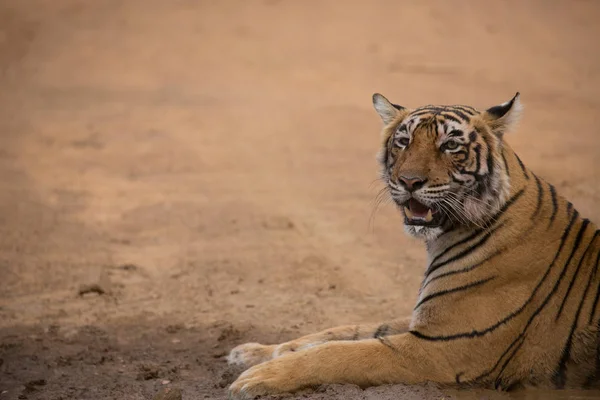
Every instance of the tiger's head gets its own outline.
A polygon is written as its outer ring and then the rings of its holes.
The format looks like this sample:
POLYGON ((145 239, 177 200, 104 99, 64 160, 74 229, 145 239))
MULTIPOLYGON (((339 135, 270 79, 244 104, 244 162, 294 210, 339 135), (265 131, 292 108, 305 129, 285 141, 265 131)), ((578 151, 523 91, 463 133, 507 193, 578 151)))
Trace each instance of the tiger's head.
POLYGON ((459 105, 449 106, 426 106, 415 109, 409 109, 392 103, 376 92, 373 96, 373 105, 385 124, 383 131, 383 145, 378 157, 381 167, 381 175, 389 190, 392 198, 402 211, 406 230, 411 235, 429 240, 458 225, 485 226, 487 221, 507 200, 510 190, 510 183, 503 151, 503 136, 517 121, 522 108, 518 93, 509 101, 481 112, 472 107, 459 105))

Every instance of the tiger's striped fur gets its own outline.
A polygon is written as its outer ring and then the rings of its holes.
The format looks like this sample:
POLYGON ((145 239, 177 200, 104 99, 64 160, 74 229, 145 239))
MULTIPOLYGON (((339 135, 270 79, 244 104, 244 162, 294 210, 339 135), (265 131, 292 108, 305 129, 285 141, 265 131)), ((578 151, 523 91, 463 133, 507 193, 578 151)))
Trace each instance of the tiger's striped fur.
POLYGON ((490 387, 508 389, 523 385, 560 388, 598 387, 600 379, 600 313, 597 308, 600 297, 600 232, 592 222, 580 216, 572 204, 558 195, 556 189, 527 168, 503 138, 515 123, 521 108, 518 94, 510 101, 482 112, 467 106, 427 106, 412 110, 393 104, 377 93, 373 103, 384 122, 382 150, 379 155, 383 177, 393 198, 404 214, 408 232, 426 241, 429 261, 412 317, 386 323, 338 327, 279 345, 268 346, 252 343, 239 346, 230 353, 229 362, 250 367, 229 389, 235 398, 251 398, 257 395, 289 391, 325 383, 352 383, 363 386, 391 383, 422 383, 430 381, 446 385, 490 387), (422 213, 415 221, 413 209, 422 213))

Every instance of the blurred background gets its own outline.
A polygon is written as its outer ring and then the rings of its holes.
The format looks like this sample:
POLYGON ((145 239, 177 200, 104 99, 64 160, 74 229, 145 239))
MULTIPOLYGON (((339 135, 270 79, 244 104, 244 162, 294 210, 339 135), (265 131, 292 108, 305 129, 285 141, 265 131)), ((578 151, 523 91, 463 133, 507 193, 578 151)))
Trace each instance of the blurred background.
MULTIPOLYGON (((426 258, 422 244, 403 235, 402 220, 390 204, 375 209, 374 199, 381 185, 377 180, 380 120, 370 105, 372 92, 381 92, 396 103, 411 107, 434 103, 460 103, 485 108, 507 101, 519 90, 526 109, 519 129, 506 137, 529 167, 551 182, 595 223, 600 222, 600 116, 599 1, 339 1, 51 0, 0 0, 0 399, 148 399, 161 388, 179 386, 189 398, 225 398, 224 388, 234 377, 225 367, 223 356, 235 345, 248 341, 272 343, 340 324, 376 321, 406 315, 412 310, 426 258)), ((323 398, 351 398, 353 391, 319 394, 323 398)))

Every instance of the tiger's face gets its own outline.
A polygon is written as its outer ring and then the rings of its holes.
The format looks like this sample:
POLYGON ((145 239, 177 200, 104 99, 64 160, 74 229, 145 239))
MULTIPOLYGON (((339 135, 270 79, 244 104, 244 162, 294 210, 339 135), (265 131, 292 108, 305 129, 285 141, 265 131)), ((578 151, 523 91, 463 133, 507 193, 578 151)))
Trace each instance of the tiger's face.
POLYGON ((520 106, 518 94, 510 101, 482 112, 468 106, 426 106, 411 110, 391 103, 379 93, 373 96, 374 105, 384 122, 383 145, 378 157, 381 167, 382 180, 387 184, 392 198, 403 214, 406 229, 409 234, 431 240, 455 226, 460 225, 484 226, 488 218, 504 204, 510 191, 510 182, 502 152, 503 134, 516 119, 520 106))

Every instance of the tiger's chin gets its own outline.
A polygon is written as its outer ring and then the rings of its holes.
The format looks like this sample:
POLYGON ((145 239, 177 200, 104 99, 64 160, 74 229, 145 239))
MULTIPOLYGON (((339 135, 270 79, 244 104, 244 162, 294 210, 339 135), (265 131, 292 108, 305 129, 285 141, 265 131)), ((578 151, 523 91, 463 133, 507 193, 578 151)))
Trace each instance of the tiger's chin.
POLYGON ((409 235, 422 240, 429 241, 433 240, 439 237, 444 231, 441 226, 432 226, 412 225, 408 225, 404 225, 405 232, 409 235))

